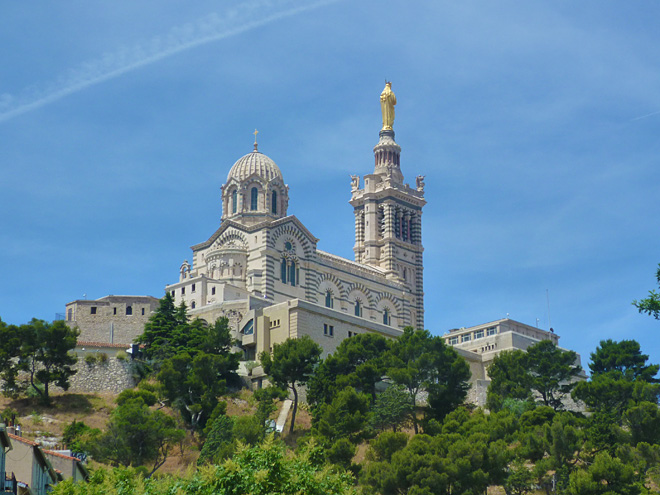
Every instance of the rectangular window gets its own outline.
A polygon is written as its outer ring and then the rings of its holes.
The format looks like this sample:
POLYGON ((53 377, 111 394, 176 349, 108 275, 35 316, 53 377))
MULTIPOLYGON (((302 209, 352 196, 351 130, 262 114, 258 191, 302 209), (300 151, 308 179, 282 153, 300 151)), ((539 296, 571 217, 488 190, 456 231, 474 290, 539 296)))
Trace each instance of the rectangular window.
POLYGON ((475 332, 474 337, 475 339, 479 339, 484 337, 484 330, 480 330, 475 332))
POLYGON ((117 313, 117 309, 115 306, 113 309, 113 314, 116 315, 117 313))
POLYGON ((145 315, 145 308, 142 308, 141 313, 143 315, 145 315))
POLYGON ((292 262, 289 266, 289 281, 291 285, 295 287, 296 285, 296 266, 295 262, 292 262))
POLYGON ((212 295, 215 295, 216 291, 216 288, 214 287, 212 287, 211 292, 212 295))
POLYGON ((97 314, 97 307, 92 306, 90 309, 90 314, 95 315, 97 314))
POLYGON ((487 329, 486 334, 488 336, 496 335, 497 331, 497 328, 495 327, 491 327, 487 329))
POLYGON ((127 306, 126 309, 126 315, 132 315, 132 306, 127 306))
POLYGON ((175 297, 175 292, 173 289, 171 292, 171 296, 174 297, 175 297))
POLYGON ((329 327, 329 334, 330 336, 334 336, 334 328, 331 324, 329 327))
POLYGON ((469 342, 471 339, 471 334, 465 334, 461 336, 461 342, 469 342))
POLYGON ((455 337, 451 337, 448 339, 448 343, 451 345, 457 345, 458 343, 458 336, 453 336, 455 337))
POLYGON ((334 336, 334 326, 326 324, 324 324, 324 335, 326 336, 330 336, 330 337, 334 336))
POLYGON ((181 294, 184 295, 185 295, 185 287, 182 287, 181 290, 181 294))
POLYGON ((194 293, 196 290, 196 285, 194 284, 192 284, 191 291, 194 293))
POLYGON ((326 324, 324 324, 324 335, 328 336, 326 335, 328 335, 328 325, 326 324))

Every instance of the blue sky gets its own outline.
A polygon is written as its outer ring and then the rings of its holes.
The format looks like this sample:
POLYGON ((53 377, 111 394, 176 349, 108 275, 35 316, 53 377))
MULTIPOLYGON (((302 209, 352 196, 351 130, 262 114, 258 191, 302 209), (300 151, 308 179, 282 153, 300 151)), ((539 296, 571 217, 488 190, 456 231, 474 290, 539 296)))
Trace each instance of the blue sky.
POLYGON ((179 267, 192 245, 204 241, 218 228, 221 211, 220 189, 233 162, 252 149, 253 129, 259 129, 259 148, 277 162, 290 188, 290 210, 320 239, 319 248, 351 259, 354 238, 349 175, 371 173, 380 123, 378 96, 387 77, 398 99, 395 129, 407 182, 425 174, 427 202, 423 219, 425 254, 426 327, 436 334, 505 317, 548 329, 549 319, 563 346, 581 352, 584 364, 601 339, 636 338, 654 362, 660 362, 660 322, 638 313, 630 302, 657 287, 654 277, 660 258, 660 60, 659 3, 648 0, 629 4, 605 0, 576 2, 451 1, 264 1, 214 2, 201 0, 94 3, 74 1, 29 6, 16 1, 0 5, 0 199, 1 319, 18 325, 34 317, 52 320, 68 301, 114 294, 162 295, 164 286, 177 280, 179 267))

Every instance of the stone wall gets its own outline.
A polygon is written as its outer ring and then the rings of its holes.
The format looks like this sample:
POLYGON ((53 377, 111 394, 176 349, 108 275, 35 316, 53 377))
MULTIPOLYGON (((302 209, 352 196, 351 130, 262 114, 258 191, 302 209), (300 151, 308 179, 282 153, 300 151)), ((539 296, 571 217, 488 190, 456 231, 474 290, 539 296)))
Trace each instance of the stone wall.
POLYGON ((132 373, 132 365, 130 360, 120 360, 110 356, 106 362, 98 362, 90 365, 82 359, 78 361, 74 368, 78 370, 76 374, 70 378, 70 385, 69 392, 83 392, 87 393, 96 392, 106 392, 119 393, 125 389, 132 388, 137 384, 132 373))

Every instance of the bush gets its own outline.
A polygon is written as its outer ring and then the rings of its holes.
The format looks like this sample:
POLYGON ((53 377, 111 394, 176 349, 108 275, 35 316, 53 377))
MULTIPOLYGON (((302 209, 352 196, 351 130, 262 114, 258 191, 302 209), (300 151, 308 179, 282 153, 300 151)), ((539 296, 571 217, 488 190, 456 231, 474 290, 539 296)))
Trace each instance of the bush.
POLYGON ((115 357, 119 361, 127 361, 128 359, 128 354, 124 351, 118 351, 115 357))
POLYGON ((97 363, 97 359, 96 355, 92 354, 87 354, 84 359, 86 364, 87 363, 90 367, 91 366, 97 363))
POLYGON ((103 364, 108 362, 108 355, 105 353, 99 353, 98 356, 98 362, 102 363, 103 364))

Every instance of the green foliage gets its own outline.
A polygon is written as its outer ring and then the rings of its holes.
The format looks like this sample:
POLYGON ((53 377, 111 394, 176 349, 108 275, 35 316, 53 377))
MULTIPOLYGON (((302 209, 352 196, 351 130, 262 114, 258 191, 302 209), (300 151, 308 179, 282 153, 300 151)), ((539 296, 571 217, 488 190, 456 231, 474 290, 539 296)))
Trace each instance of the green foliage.
POLYGON ((372 409, 372 413, 369 423, 371 428, 375 430, 384 430, 390 428, 394 431, 409 425, 414 409, 407 391, 401 385, 391 385, 384 391, 378 395, 372 409))
POLYGON ((86 354, 84 360, 87 365, 92 366, 97 363, 97 358, 96 354, 86 354))
POLYGON ((599 345, 594 352, 590 354, 591 361, 589 365, 592 374, 592 378, 601 375, 616 372, 620 378, 624 378, 630 381, 634 381, 639 380, 653 383, 658 381, 655 377, 660 368, 660 365, 650 365, 646 364, 649 356, 641 353, 640 347, 639 343, 633 340, 625 340, 618 342, 609 339, 601 341, 599 345))
POLYGON ((119 361, 128 361, 129 358, 127 353, 125 351, 121 350, 116 353, 115 358, 119 361))
POLYGON ((262 445, 251 447, 240 447, 232 458, 216 466, 207 466, 183 476, 168 476, 146 479, 138 475, 134 469, 97 470, 92 475, 88 483, 74 483, 69 480, 59 483, 53 490, 53 495, 137 495, 193 493, 197 495, 293 495, 297 494, 314 495, 356 495, 352 476, 340 470, 325 467, 314 461, 319 455, 319 448, 311 444, 295 455, 287 456, 283 445, 270 438, 262 445))
MULTIPOLYGON (((652 316, 656 319, 660 319, 660 292, 656 292, 652 290, 649 293, 648 297, 640 300, 639 301, 635 300, 632 304, 637 308, 640 313, 645 313, 652 316)), ((658 269, 656 273, 656 279, 660 288, 660 263, 658 269)))
POLYGON ((393 454, 398 451, 406 447, 409 438, 407 434, 402 432, 383 432, 369 442, 370 447, 367 453, 367 458, 372 461, 383 462, 390 462, 393 454))
POLYGON ((297 386, 307 383, 319 361, 322 350, 308 335, 301 338, 289 339, 281 344, 274 344, 272 355, 264 352, 259 356, 264 370, 278 387, 291 390, 294 396, 294 402, 290 427, 290 432, 293 434, 298 403, 298 395, 297 386))
POLYGON ((335 352, 324 360, 316 369, 309 382, 307 396, 309 403, 316 405, 329 404, 338 392, 348 386, 354 387, 357 391, 369 394, 373 400, 376 396, 376 385, 382 378, 386 371, 386 365, 384 357, 390 345, 390 340, 373 333, 365 333, 343 340, 335 352))
POLYGON ((137 388, 139 389, 128 389, 121 392, 116 399, 116 403, 121 406, 126 402, 134 399, 141 398, 147 406, 152 406, 156 404, 157 400, 155 393, 149 390, 143 389, 137 388))
POLYGON ((593 464, 585 470, 580 470, 571 474, 567 493, 571 495, 637 495, 642 493, 642 485, 635 473, 634 467, 618 459, 611 456, 605 451, 596 455, 593 464))
POLYGON ((49 388, 51 383, 65 390, 69 389, 69 378, 77 372, 72 367, 77 361, 77 357, 70 352, 75 348, 79 331, 68 327, 64 321, 56 321, 51 324, 41 320, 34 319, 28 324, 20 326, 21 346, 19 352, 20 359, 16 369, 27 371, 32 389, 46 404, 50 401, 49 388))
POLYGON ((231 353, 232 341, 227 318, 220 318, 210 327, 205 327, 199 319, 189 324, 185 321, 185 306, 175 310, 167 296, 161 302, 160 313, 154 314, 147 325, 141 339, 150 342, 151 350, 146 355, 165 357, 157 377, 162 386, 162 394, 180 413, 182 417, 192 430, 202 432, 214 410, 218 405, 218 397, 225 393, 227 384, 236 382, 240 353, 231 353), (157 327, 162 324, 165 328, 157 327))
MULTIPOLYGON (((428 330, 415 330, 411 327, 406 327, 403 333, 391 346, 386 358, 388 363, 387 375, 396 383, 404 387, 410 396, 410 403, 416 405, 419 393, 424 389, 428 390, 429 417, 440 419, 463 402, 469 388, 468 381, 470 377, 469 365, 451 348, 446 346, 442 338, 432 336, 428 330)), ((418 424, 416 415, 413 410, 411 417, 416 434, 418 431, 418 424)))
POLYGON ((3 393, 10 397, 16 397, 21 391, 21 386, 17 381, 19 367, 15 364, 15 360, 21 356, 21 339, 19 327, 12 325, 8 325, 0 319, 0 378, 3 382, 3 393))
POLYGON ((176 422, 173 418, 158 410, 152 411, 145 402, 142 396, 136 396, 132 398, 124 397, 119 405, 112 413, 107 425, 105 433, 98 438, 98 452, 95 452, 98 459, 108 461, 115 465, 132 466, 153 465, 150 475, 164 463, 172 446, 183 439, 185 433, 176 427, 176 422))
POLYGON ((504 400, 508 399, 529 400, 536 394, 544 405, 549 406, 556 410, 563 409, 563 399, 576 385, 575 379, 581 372, 580 366, 575 364, 577 357, 575 352, 562 350, 550 341, 545 340, 529 347, 526 353, 520 350, 500 353, 494 360, 488 370, 491 381, 488 392, 487 404, 490 409, 496 411, 501 409, 504 400))
POLYGON ((331 403, 323 405, 319 408, 312 431, 314 435, 321 438, 325 444, 331 444, 340 439, 344 438, 354 443, 358 442, 364 435, 363 431, 367 423, 370 404, 370 395, 356 392, 353 387, 347 387, 338 393, 331 403))
POLYGON ((509 494, 514 495, 524 495, 530 493, 534 490, 534 476, 531 470, 521 463, 519 461, 512 466, 509 472, 504 486, 509 494))
POLYGON ((496 411, 501 409, 504 400, 509 399, 524 401, 531 400, 531 378, 528 373, 526 354, 520 350, 514 350, 501 352, 494 358, 492 364, 488 368, 488 375, 491 381, 488 388, 487 403, 488 408, 492 411, 496 411))
POLYGON ((212 423, 211 427, 200 453, 198 460, 198 465, 209 464, 209 463, 216 464, 229 457, 233 454, 235 448, 233 431, 234 425, 233 419, 223 414, 215 418, 212 423))

